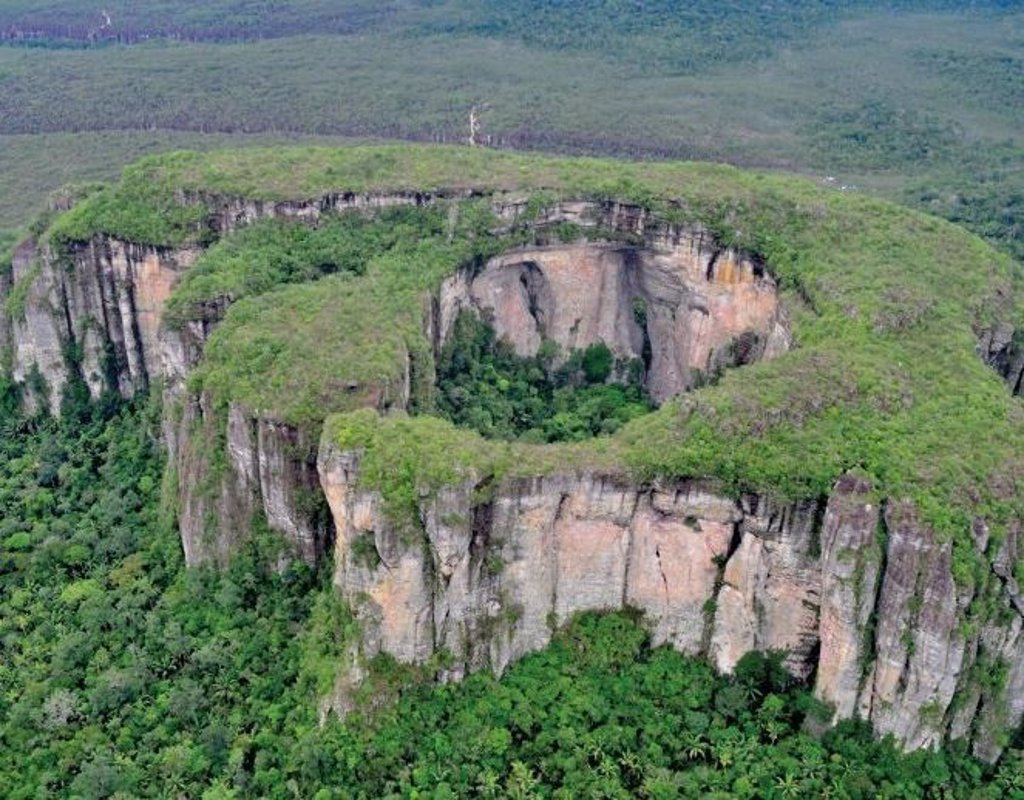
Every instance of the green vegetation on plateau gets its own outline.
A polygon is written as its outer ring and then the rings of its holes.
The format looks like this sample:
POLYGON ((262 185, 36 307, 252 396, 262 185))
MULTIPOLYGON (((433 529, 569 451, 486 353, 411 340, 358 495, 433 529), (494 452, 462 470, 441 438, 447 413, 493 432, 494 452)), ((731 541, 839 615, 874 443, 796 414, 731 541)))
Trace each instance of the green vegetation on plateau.
POLYGON ((284 284, 310 282, 334 273, 357 275, 365 273, 367 260, 381 256, 403 243, 412 244, 439 234, 442 222, 436 212, 426 214, 400 208, 383 211, 373 219, 357 214, 330 216, 314 227, 298 220, 270 219, 244 228, 235 235, 213 245, 182 278, 167 306, 168 320, 175 325, 204 318, 212 307, 233 303, 246 296, 256 296, 284 284))
POLYGON ((444 275, 522 240, 514 230, 503 241, 484 199, 461 200, 472 192, 528 200, 533 212, 562 198, 618 199, 639 204, 671 220, 704 223, 724 242, 762 255, 780 285, 797 345, 781 358, 728 373, 719 381, 631 422, 614 436, 561 447, 484 444, 474 434, 426 417, 369 421, 364 413, 331 419, 326 435, 350 447, 367 447, 363 473, 406 509, 402 499, 452 480, 503 476, 588 466, 640 476, 712 476, 733 492, 753 490, 785 498, 821 497, 846 470, 865 473, 882 496, 913 498, 926 521, 955 540, 957 580, 985 582, 969 531, 974 514, 986 516, 999 540, 1002 520, 1017 509, 1016 465, 1023 448, 1020 403, 976 354, 978 332, 1000 319, 1019 319, 1017 273, 1012 261, 954 225, 872 199, 829 191, 800 180, 699 164, 618 162, 516 155, 479 149, 414 146, 225 151, 149 158, 127 169, 124 181, 90 196, 55 221, 49 234, 57 242, 87 237, 93 230, 161 244, 206 236, 202 208, 181 205, 175 198, 215 194, 271 200, 313 198, 332 192, 432 192, 443 200, 402 217, 408 233, 391 242, 369 222, 324 222, 323 242, 351 224, 355 243, 345 256, 350 268, 312 283, 268 287, 304 274, 245 251, 249 239, 263 254, 277 252, 268 240, 296 235, 286 224, 269 224, 224 240, 180 292, 179 307, 251 282, 263 293, 236 301, 215 331, 194 381, 216 396, 316 432, 325 415, 398 401, 409 369, 413 407, 428 412, 433 404, 431 352, 424 335, 425 292, 437 289, 444 275), (462 454, 439 463, 427 451, 462 454), (160 211, 177 202, 181 209, 163 217, 160 211))

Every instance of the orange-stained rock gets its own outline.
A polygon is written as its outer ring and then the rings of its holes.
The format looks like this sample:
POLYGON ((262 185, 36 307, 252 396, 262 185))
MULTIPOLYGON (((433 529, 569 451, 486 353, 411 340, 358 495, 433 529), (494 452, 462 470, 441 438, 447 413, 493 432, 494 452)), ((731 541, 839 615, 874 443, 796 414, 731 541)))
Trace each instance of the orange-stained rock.
POLYGON ((790 344, 774 280, 748 257, 716 246, 708 233, 698 228, 658 230, 645 238, 643 245, 597 242, 522 248, 493 258, 481 270, 452 276, 440 289, 440 334, 446 336, 459 309, 474 308, 523 356, 534 355, 545 338, 558 343, 563 354, 602 341, 620 358, 643 359, 645 339, 649 340, 650 362, 647 366, 647 388, 657 403, 688 389, 702 377, 725 366, 776 356, 790 344))

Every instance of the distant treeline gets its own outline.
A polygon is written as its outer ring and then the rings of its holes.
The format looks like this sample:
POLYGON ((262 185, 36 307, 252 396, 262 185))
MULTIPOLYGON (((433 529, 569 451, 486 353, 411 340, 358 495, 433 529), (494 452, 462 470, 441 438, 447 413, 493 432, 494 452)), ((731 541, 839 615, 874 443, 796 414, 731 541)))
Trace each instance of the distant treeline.
POLYGON ((140 43, 158 39, 194 42, 236 42, 301 35, 352 34, 397 15, 397 24, 434 32, 440 29, 486 36, 513 37, 534 45, 585 47, 613 44, 618 40, 640 35, 669 40, 680 35, 695 41, 711 32, 709 43, 743 37, 747 28, 761 30, 767 46, 769 40, 851 12, 867 10, 995 10, 1016 8, 1015 0, 849 0, 793 0, 779 5, 742 0, 695 0, 662 0, 579 2, 559 0, 525 0, 516 4, 487 0, 471 6, 449 0, 414 0, 407 2, 356 0, 264 3, 215 0, 199 5, 182 0, 160 3, 130 3, 125 0, 101 5, 81 1, 44 4, 15 0, 0 8, 0 43, 57 48, 140 43))
POLYGON ((16 44, 57 48, 140 43, 157 39, 197 42, 233 42, 311 34, 348 34, 356 32, 393 12, 395 4, 390 2, 373 3, 362 0, 333 3, 322 1, 265 3, 216 1, 200 4, 179 0, 163 3, 88 3, 76 1, 47 5, 16 1, 0 10, 0 41, 16 44))

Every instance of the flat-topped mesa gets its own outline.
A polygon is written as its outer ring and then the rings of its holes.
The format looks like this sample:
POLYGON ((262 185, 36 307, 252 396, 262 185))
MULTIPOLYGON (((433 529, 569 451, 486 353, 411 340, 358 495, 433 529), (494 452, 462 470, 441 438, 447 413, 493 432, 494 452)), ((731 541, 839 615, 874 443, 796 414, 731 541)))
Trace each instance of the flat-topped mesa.
MULTIPOLYGON (((448 677, 505 665, 548 642, 552 628, 583 609, 643 609, 654 639, 730 668, 750 649, 779 649, 839 718, 860 716, 911 748, 967 737, 975 753, 992 760, 1024 717, 1024 603, 1018 582, 1024 547, 1019 515, 1020 407, 971 351, 972 331, 982 354, 1019 392, 1023 364, 1014 266, 968 235, 902 210, 776 178, 705 165, 601 164, 464 149, 402 147, 304 153, 178 156, 142 165, 108 193, 87 198, 34 243, 19 248, 0 284, 7 312, 0 339, 30 403, 57 411, 69 375, 83 378, 93 396, 110 389, 127 396, 163 379, 169 483, 177 482, 178 520, 187 562, 226 563, 263 520, 287 545, 285 558, 332 562, 335 584, 362 620, 360 659, 385 651, 401 661, 444 665, 448 677), (784 355, 703 389, 698 402, 664 406, 616 435, 555 446, 487 440, 435 418, 390 412, 431 407, 434 364, 460 310, 478 313, 525 357, 552 341, 563 355, 602 341, 622 363, 639 358, 648 394, 659 404, 727 367, 784 355), (406 235, 401 252, 282 289, 275 276, 242 306, 236 283, 214 281, 174 328, 163 302, 201 254, 201 243, 263 219, 290 218, 315 224, 326 212, 438 205, 406 235), (788 277, 785 296, 757 256, 724 243, 746 243, 788 277), (781 302, 798 293, 808 312, 788 315, 781 302), (289 179, 265 186, 254 175, 289 179)), ((338 687, 351 686, 365 664, 346 655, 338 687)))
POLYGON ((652 399, 659 404, 689 389, 726 367, 749 363, 784 352, 791 345, 774 280, 754 258, 718 246, 703 229, 667 227, 644 236, 640 245, 617 242, 584 242, 515 249, 489 260, 482 268, 464 269, 441 286, 439 329, 443 340, 450 333, 457 313, 468 307, 492 324, 498 337, 507 339, 521 356, 535 356, 545 339, 556 343, 563 354, 602 341, 616 357, 643 361, 646 387, 652 399))

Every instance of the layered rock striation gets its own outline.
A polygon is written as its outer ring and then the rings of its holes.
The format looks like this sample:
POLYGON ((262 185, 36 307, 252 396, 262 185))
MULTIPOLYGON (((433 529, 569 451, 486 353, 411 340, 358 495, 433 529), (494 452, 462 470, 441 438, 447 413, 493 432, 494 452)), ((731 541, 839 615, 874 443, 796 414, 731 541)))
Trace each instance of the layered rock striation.
POLYGON ((563 353, 603 341, 617 357, 643 361, 648 392, 654 401, 661 404, 724 368, 774 356, 789 348, 789 334, 782 318, 775 283, 754 260, 732 250, 719 248, 704 230, 672 226, 648 234, 641 245, 585 242, 573 245, 518 248, 488 261, 481 269, 464 270, 447 281, 440 289, 441 333, 447 335, 459 310, 472 309, 492 323, 498 336, 510 341, 519 355, 532 357, 546 340, 556 343, 563 353))
MULTIPOLYGON (((166 249, 98 235, 56 251, 29 241, 16 251, 11 276, 3 278, 9 313, 0 333, 29 406, 59 412, 62 389, 76 372, 96 398, 108 390, 127 396, 156 385, 164 395, 164 429, 186 562, 227 562, 261 518, 288 546, 281 560, 329 561, 337 588, 357 610, 363 631, 359 652, 339 680, 349 685, 377 652, 418 664, 444 652, 445 679, 479 669, 503 670, 511 661, 548 643, 553 629, 580 610, 642 609, 656 641, 709 659, 728 672, 749 649, 783 649, 794 673, 813 680, 817 696, 833 708, 836 719, 860 716, 909 747, 931 746, 950 738, 969 738, 979 756, 995 759, 1005 742, 999 732, 1020 724, 1024 711, 1024 605, 1014 573, 1019 547, 1015 530, 994 544, 992 597, 976 598, 974 585, 954 583, 953 544, 922 523, 913 503, 879 497, 867 480, 849 473, 824 498, 783 503, 756 494, 735 498, 705 479, 645 482, 624 471, 554 469, 531 477, 497 478, 481 474, 417 496, 415 520, 400 523, 387 514, 383 493, 362 479, 362 454, 260 409, 191 389, 187 380, 232 298, 213 298, 200 318, 174 329, 163 318, 164 305, 176 283, 202 252, 196 243, 166 249), (981 599, 1000 610, 974 626, 965 612, 981 599)), ((757 258, 722 246, 700 225, 673 225, 632 204, 561 201, 535 213, 526 202, 494 193, 488 200, 506 232, 571 223, 587 232, 579 241, 521 245, 483 262, 458 269, 421 302, 423 336, 436 357, 460 309, 480 313, 523 355, 533 355, 546 339, 567 352, 602 340, 621 359, 643 360, 648 391, 659 403, 693 387, 721 368, 779 355, 791 346, 788 320, 774 280, 757 258)), ((465 194, 402 192, 389 194, 332 193, 312 202, 260 202, 198 194, 183 197, 208 209, 207 229, 216 237, 263 217, 286 216, 314 220, 325 211, 438 202, 465 194)), ((981 342, 982 355, 1019 391, 1021 364, 1011 330, 1004 325, 981 342)), ((406 353, 401 368, 406 384, 399 397, 369 390, 367 403, 384 412, 407 406, 414 369, 430 370, 406 353)), ((987 527, 976 520, 977 547, 989 548, 987 527)))
POLYGON ((950 737, 973 739, 975 753, 992 759, 1000 752, 995 731, 1020 724, 1024 707, 993 683, 984 691, 975 679, 979 664, 999 665, 1008 672, 1007 692, 1024 677, 1024 642, 1019 611, 978 631, 966 632, 960 615, 972 598, 952 584, 950 542, 940 542, 908 503, 882 504, 866 480, 850 474, 840 479, 829 496, 816 502, 778 504, 758 495, 732 499, 704 480, 644 485, 613 475, 561 474, 484 486, 472 480, 422 499, 417 522, 400 526, 387 516, 380 493, 360 486, 360 456, 324 443, 318 470, 335 521, 334 584, 353 606, 363 627, 362 656, 387 653, 404 662, 421 663, 444 652, 442 678, 458 678, 476 669, 502 670, 512 661, 547 644, 554 630, 577 612, 631 608, 642 611, 655 642, 708 658, 726 673, 750 650, 781 650, 792 673, 813 680, 815 695, 834 710, 834 720, 858 716, 870 721, 878 735, 891 734, 908 748, 935 746, 950 737))

